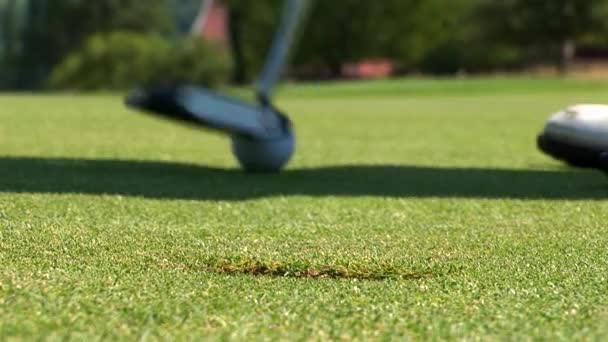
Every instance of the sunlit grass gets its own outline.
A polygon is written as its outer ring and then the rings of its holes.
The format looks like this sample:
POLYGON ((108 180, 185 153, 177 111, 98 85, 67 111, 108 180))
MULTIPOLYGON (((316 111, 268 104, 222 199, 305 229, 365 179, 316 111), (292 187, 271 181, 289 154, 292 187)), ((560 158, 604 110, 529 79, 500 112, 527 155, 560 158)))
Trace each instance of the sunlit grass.
POLYGON ((126 111, 119 96, 27 95, 0 95, 0 339, 50 339, 229 338, 337 339, 389 337, 491 339, 599 339, 608 327, 608 202, 608 180, 601 172, 571 169, 540 154, 535 147, 535 138, 548 114, 573 102, 606 102, 607 85, 598 81, 493 79, 489 80, 403 80, 286 87, 278 104, 293 116, 299 140, 297 155, 284 173, 277 175, 247 175, 239 172, 225 137, 126 111))

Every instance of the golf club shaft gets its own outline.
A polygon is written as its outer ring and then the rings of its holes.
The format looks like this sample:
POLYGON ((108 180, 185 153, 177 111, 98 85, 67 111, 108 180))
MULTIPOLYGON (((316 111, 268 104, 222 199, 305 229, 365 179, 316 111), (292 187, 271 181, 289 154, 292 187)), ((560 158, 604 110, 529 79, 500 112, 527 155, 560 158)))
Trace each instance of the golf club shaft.
POLYGON ((265 105, 269 102, 276 84, 279 80, 286 66, 290 50, 303 17, 308 7, 309 0, 287 0, 282 17, 280 25, 274 37, 271 49, 268 56, 263 70, 256 84, 258 97, 265 105))

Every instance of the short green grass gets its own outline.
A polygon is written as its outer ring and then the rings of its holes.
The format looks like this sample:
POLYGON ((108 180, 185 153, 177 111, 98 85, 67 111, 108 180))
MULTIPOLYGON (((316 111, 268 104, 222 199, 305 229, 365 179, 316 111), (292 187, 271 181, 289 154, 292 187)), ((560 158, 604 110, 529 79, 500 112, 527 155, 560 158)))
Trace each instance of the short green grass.
POLYGON ((249 175, 238 172, 225 137, 126 111, 117 95, 2 95, 0 103, 0 340, 60 339, 131 340, 222 338, 304 340, 389 338, 516 340, 524 339, 593 340, 607 337, 608 329, 608 178, 599 172, 569 168, 537 152, 534 140, 549 113, 575 102, 607 102, 608 81, 500 79, 472 80, 410 80, 289 86, 282 93, 278 104, 292 114, 299 140, 297 155, 284 173, 275 175, 249 175))

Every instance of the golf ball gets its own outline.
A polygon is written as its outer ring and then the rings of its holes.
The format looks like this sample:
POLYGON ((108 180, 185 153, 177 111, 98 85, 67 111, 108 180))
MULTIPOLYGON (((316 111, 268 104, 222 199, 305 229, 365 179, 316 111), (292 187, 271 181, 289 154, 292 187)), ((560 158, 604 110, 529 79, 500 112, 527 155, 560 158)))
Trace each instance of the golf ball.
POLYGON ((286 123, 283 129, 283 134, 275 138, 263 139, 254 139, 238 135, 232 136, 232 151, 238 161, 244 170, 248 172, 263 172, 265 173, 278 172, 288 163, 295 150, 295 139, 292 128, 290 123, 286 123))

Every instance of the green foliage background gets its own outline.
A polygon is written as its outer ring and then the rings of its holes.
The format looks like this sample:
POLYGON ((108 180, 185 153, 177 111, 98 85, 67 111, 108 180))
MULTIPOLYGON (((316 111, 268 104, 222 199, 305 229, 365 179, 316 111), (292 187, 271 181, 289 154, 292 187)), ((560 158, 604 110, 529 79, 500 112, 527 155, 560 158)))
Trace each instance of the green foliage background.
POLYGON ((230 68, 229 60, 224 49, 196 38, 185 39, 172 43, 158 36, 125 31, 117 31, 107 34, 94 34, 86 42, 83 48, 71 54, 54 69, 50 77, 49 87, 57 89, 88 90, 101 90, 126 89, 144 84, 152 84, 162 82, 180 82, 200 84, 210 87, 220 86, 228 79, 230 68))
MULTIPOLYGON (((537 1, 513 0, 498 1, 484 0, 402 0, 360 1, 356 0, 318 1, 313 4, 293 58, 297 75, 316 77, 339 77, 341 64, 372 58, 387 58, 395 61, 400 73, 419 72, 437 74, 453 74, 461 71, 474 72, 520 68, 535 64, 553 64, 566 71, 572 59, 564 52, 566 47, 574 50, 578 47, 592 48, 608 56, 608 0, 541 0, 537 1)), ((83 48, 85 42, 92 34, 105 34, 116 31, 151 35, 174 41, 185 35, 201 4, 200 0, 97 0, 0 0, 0 85, 6 88, 39 88, 48 84, 46 80, 51 71, 69 55, 83 48)), ((232 75, 232 80, 240 84, 251 81, 261 67, 273 35, 283 2, 279 0, 224 0, 229 11, 232 75)), ((200 57, 201 64, 207 59, 206 55, 200 57)))

